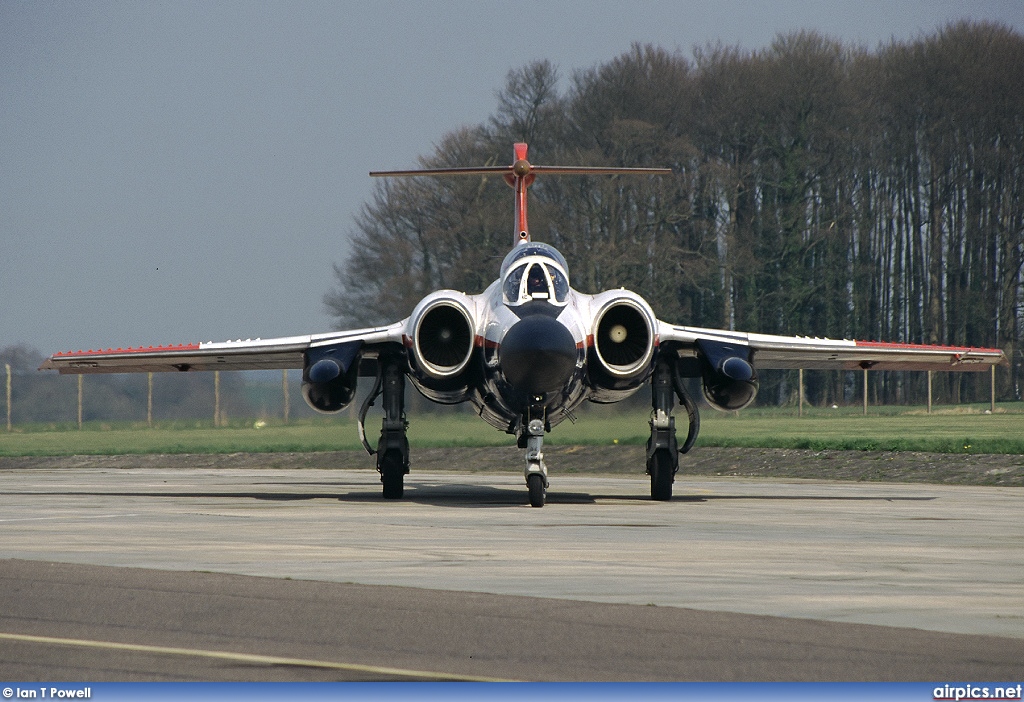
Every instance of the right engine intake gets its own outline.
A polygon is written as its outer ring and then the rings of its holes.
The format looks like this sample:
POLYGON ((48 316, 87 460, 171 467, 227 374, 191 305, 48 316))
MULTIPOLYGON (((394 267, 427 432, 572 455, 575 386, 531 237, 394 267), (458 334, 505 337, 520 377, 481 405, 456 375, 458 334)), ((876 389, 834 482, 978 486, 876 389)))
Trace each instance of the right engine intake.
POLYGON ((603 293, 595 298, 597 309, 592 334, 592 345, 588 353, 588 377, 591 390, 589 397, 591 401, 601 403, 617 402, 634 393, 649 376, 653 368, 656 339, 654 313, 643 299, 631 292, 621 290, 603 293))
POLYGON ((614 303, 604 310, 597 322, 594 338, 594 348, 604 371, 616 378, 632 378, 642 373, 645 377, 653 355, 653 334, 651 324, 645 312, 632 301, 627 298, 614 303))

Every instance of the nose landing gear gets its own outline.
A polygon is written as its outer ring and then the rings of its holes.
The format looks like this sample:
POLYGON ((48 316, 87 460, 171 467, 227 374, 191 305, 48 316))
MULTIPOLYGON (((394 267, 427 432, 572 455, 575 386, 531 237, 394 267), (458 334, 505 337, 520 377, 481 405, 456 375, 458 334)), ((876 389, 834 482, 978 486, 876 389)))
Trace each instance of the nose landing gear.
POLYGON ((543 507, 546 499, 546 490, 548 486, 547 469, 543 459, 542 449, 544 429, 544 422, 539 419, 531 419, 526 428, 527 439, 526 464, 525 474, 531 507, 543 507))

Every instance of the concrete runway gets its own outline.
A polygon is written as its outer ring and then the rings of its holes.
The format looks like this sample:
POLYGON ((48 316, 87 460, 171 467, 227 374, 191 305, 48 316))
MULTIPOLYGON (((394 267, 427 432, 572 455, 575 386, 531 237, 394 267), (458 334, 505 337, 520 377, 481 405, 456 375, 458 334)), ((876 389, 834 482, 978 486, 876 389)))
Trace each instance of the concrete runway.
MULTIPOLYGON (((562 608, 579 614, 579 624, 598 621, 609 612, 639 628, 622 638, 643 650, 652 630, 641 621, 716 616, 732 622, 735 647, 720 654, 720 667, 694 667, 693 660, 623 669, 623 665, 558 666, 559 647, 546 664, 464 665, 405 655, 403 666, 468 675, 536 679, 588 679, 572 671, 604 671, 607 679, 646 679, 767 679, 768 670, 783 671, 782 679, 924 679, 958 661, 983 666, 978 672, 1024 674, 1024 524, 1020 518, 1024 489, 680 477, 672 503, 650 502, 646 478, 553 476, 547 507, 530 509, 521 475, 497 473, 414 473, 407 477, 405 501, 384 502, 373 470, 53 469, 4 470, 0 461, 0 558, 177 571, 174 582, 194 571, 268 577, 276 587, 313 588, 283 579, 414 587, 422 590, 371 589, 380 592, 417 592, 428 599, 443 596, 469 601, 458 591, 575 600, 562 608), (721 613, 770 615, 780 630, 759 640, 767 651, 774 641, 796 641, 814 651, 786 666, 755 665, 742 646, 744 625, 721 613), (820 652, 849 636, 877 655, 875 662, 856 664, 839 652, 832 666, 820 652), (896 651, 909 654, 918 638, 928 669, 899 660, 896 651), (792 619, 882 625, 886 627, 844 627, 792 619), (820 639, 786 629, 810 625, 820 639), (998 649, 1010 654, 1005 666, 993 658, 998 649)), ((23 588, 20 598, 7 595, 0 613, 0 633, 90 637, 91 631, 17 612, 31 602, 23 588)), ((38 587, 58 587, 16 561, 0 562, 0 577, 38 587)), ((86 580, 115 582, 147 571, 80 571, 86 580)), ((541 610, 552 610, 551 600, 489 599, 492 615, 517 609, 508 602, 541 603, 541 610)), ((34 646, 56 651, 65 644, 8 640, 2 648, 34 646)), ((238 580, 209 585, 214 597, 227 597, 238 580)), ((110 640, 101 615, 91 615, 97 640, 110 640)), ((145 611, 131 629, 146 638, 145 611)), ((203 634, 225 645, 214 629, 203 634)), ((303 659, 323 658, 308 649, 303 659)))

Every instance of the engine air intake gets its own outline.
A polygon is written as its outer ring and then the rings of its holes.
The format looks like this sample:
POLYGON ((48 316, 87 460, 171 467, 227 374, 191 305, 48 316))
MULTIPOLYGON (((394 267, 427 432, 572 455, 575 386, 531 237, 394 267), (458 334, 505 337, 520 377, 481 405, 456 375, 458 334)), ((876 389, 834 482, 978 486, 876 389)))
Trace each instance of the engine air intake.
POLYGON ((457 306, 450 304, 438 304, 424 313, 417 327, 415 341, 419 359, 431 375, 442 376, 452 375, 461 371, 469 359, 473 346, 473 330, 465 313, 457 306))
POLYGON ((652 335, 647 318, 641 310, 630 304, 618 303, 610 307, 602 316, 598 324, 594 342, 600 359, 609 370, 618 374, 628 374, 640 369, 646 365, 652 351, 652 335))

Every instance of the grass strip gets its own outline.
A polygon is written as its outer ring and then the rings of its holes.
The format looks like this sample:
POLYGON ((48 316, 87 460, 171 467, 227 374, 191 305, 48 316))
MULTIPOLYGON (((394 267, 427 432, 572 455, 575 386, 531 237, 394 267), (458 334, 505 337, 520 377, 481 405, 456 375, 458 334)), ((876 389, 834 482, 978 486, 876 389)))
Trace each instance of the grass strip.
MULTIPOLYGON (((819 411, 800 418, 785 410, 746 410, 737 414, 703 411, 699 446, 869 451, 915 451, 970 454, 1024 454, 1024 413, 998 411, 993 414, 952 412, 927 414, 912 408, 899 414, 859 415, 855 413, 819 411)), ((346 417, 295 421, 287 425, 269 420, 244 420, 222 428, 205 427, 202 422, 167 422, 150 429, 143 424, 87 423, 80 432, 75 426, 19 426, 12 433, 0 432, 0 456, 36 456, 199 453, 204 454, 295 452, 355 450, 360 448, 355 423, 346 417)), ((648 436, 648 411, 636 408, 617 411, 602 408, 582 413, 577 423, 563 422, 545 439, 551 445, 582 445, 645 444, 648 436)), ((487 426, 469 412, 449 415, 423 414, 410 416, 409 440, 412 448, 512 446, 515 438, 487 426)), ((375 445, 379 429, 379 419, 368 420, 367 437, 375 445)), ((677 417, 677 429, 681 437, 686 433, 685 415, 677 417)))

